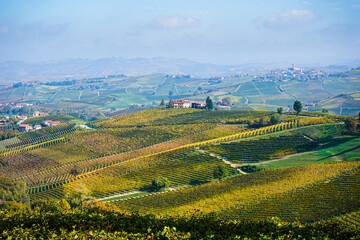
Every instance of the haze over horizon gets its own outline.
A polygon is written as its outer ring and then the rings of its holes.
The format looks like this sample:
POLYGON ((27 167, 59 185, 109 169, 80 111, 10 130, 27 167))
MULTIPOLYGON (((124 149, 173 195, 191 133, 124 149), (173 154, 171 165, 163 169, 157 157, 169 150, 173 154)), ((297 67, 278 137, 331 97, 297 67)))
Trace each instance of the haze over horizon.
POLYGON ((199 62, 228 65, 248 63, 261 63, 286 62, 299 64, 312 63, 339 63, 360 58, 360 0, 330 1, 323 0, 315 1, 264 1, 256 0, 251 2, 231 0, 221 1, 166 1, 162 0, 148 1, 143 0, 127 1, 68 1, 46 1, 42 0, 28 1, 0 1, 0 62, 15 60, 34 62, 54 59, 73 58, 89 58, 93 59, 110 57, 139 58, 150 58, 157 57, 190 59, 199 62))

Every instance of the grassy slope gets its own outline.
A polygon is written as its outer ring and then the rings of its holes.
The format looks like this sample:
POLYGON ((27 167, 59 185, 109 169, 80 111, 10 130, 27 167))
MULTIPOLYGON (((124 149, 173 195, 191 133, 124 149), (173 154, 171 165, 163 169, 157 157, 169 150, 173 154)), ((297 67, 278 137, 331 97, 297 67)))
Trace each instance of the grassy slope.
POLYGON ((345 136, 343 137, 335 138, 323 146, 319 150, 297 154, 285 157, 276 161, 261 164, 261 166, 267 169, 275 169, 279 168, 299 166, 311 164, 325 163, 330 162, 360 160, 360 137, 355 137, 345 136))

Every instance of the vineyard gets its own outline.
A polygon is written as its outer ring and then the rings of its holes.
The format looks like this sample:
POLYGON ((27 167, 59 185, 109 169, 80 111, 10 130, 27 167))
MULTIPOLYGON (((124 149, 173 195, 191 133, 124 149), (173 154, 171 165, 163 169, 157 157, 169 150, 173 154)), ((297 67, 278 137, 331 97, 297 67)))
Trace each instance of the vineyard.
POLYGON ((219 215, 222 218, 260 220, 269 217, 277 217, 290 222, 296 221, 307 222, 316 221, 349 212, 360 210, 360 191, 360 169, 358 168, 339 176, 330 178, 324 182, 306 187, 302 189, 298 189, 254 203, 240 206, 229 210, 222 211, 219 215))
POLYGON ((336 219, 344 224, 344 225, 349 226, 356 229, 360 228, 360 211, 355 211, 357 212, 352 212, 341 217, 339 217, 336 219))
MULTIPOLYGON (((212 129, 198 132, 194 134, 194 133, 184 137, 184 139, 180 138, 176 139, 173 141, 169 141, 132 151, 125 152, 118 154, 110 154, 96 158, 86 159, 83 161, 78 161, 63 165, 53 167, 46 171, 42 171, 35 174, 28 174, 17 179, 24 181, 28 184, 29 187, 39 186, 40 191, 51 189, 68 182, 74 180, 74 176, 68 173, 75 167, 79 169, 81 174, 88 175, 99 169, 120 163, 123 161, 130 160, 135 157, 136 158, 143 156, 144 151, 152 150, 159 153, 158 148, 166 148, 163 150, 168 151, 172 149, 199 146, 205 145, 210 143, 226 141, 254 136, 276 131, 286 130, 299 124, 298 122, 294 121, 286 123, 264 128, 226 136, 213 139, 214 140, 208 140, 192 143, 187 143, 186 140, 188 139, 193 141, 197 141, 204 138, 208 139, 209 132, 212 139, 220 134, 229 133, 229 128, 225 126, 219 126, 214 133, 212 129), (171 148, 172 144, 176 144, 177 148, 171 148), (221 131, 218 130, 220 127, 221 131)), ((231 127, 230 130, 239 130, 239 128, 231 127)), ((88 148, 84 147, 80 150, 83 151, 88 148)), ((75 141, 70 138, 70 142, 77 142, 75 141)), ((157 129, 157 127, 151 127, 151 129, 157 129)), ((89 149, 91 153, 96 151, 89 149)), ((103 131, 102 129, 94 131, 103 131)), ((120 130, 121 132, 125 130, 120 130)), ((42 155, 44 157, 48 157, 43 155, 42 155)))
MULTIPOLYGON (((252 219, 257 220, 277 216, 284 220, 291 221, 298 219, 303 222, 316 221, 358 211, 360 207, 355 200, 360 198, 358 190, 359 169, 357 137, 342 136, 345 126, 334 117, 313 117, 281 116, 281 122, 273 125, 269 122, 274 113, 269 111, 205 111, 190 109, 153 109, 88 123, 92 129, 80 129, 73 123, 67 123, 51 127, 45 127, 40 130, 26 132, 0 142, 0 175, 18 181, 26 182, 26 191, 32 203, 47 199, 62 199, 84 193, 89 199, 100 199, 104 201, 111 201, 120 209, 131 212, 152 213, 162 216, 166 215, 189 216, 198 212, 216 214, 222 218, 235 219, 252 219), (284 162, 293 155, 308 153, 310 151, 321 154, 332 159, 331 163, 313 160, 289 167, 284 162), (170 189, 163 192, 155 192, 151 181, 159 177, 166 178, 170 183, 170 189), (272 170, 260 170, 262 166, 275 162, 285 156, 280 165, 272 170), (258 167, 260 171, 246 173, 241 170, 243 166, 258 167), (224 170, 224 177, 217 177, 218 168, 224 170), (314 206, 323 206, 312 214, 310 212, 314 206), (257 125, 249 122, 263 122, 257 125), (337 149, 335 153, 331 152, 333 148, 337 149)), ((72 121, 71 118, 60 116, 63 120, 72 121)), ((355 221, 350 215, 348 222, 355 221)))
POLYGON ((345 129, 343 124, 339 123, 334 123, 332 124, 327 124, 323 125, 313 126, 306 128, 297 129, 296 132, 300 134, 311 138, 315 140, 320 143, 326 142, 330 140, 336 136, 340 136, 344 131, 345 129))
MULTIPOLYGON (((206 129, 197 133, 193 133, 177 138, 137 149, 131 151, 121 152, 117 154, 108 154, 104 155, 100 153, 95 152, 88 148, 79 146, 75 139, 69 137, 70 141, 64 144, 54 145, 44 148, 40 148, 30 151, 31 154, 25 155, 21 153, 14 156, 11 155, 0 158, 7 168, 0 168, 0 171, 6 176, 19 179, 26 182, 30 188, 39 185, 50 184, 54 184, 59 181, 70 180, 73 176, 69 173, 75 166, 80 169, 80 172, 85 174, 101 168, 127 160, 170 150, 179 147, 185 147, 194 140, 202 139, 207 139, 225 135, 237 131, 242 131, 243 127, 229 126, 220 126, 212 129, 206 129), (16 164, 16 162, 24 163, 25 159, 30 163, 32 159, 34 164, 30 164, 26 166, 16 164), (42 165, 41 162, 47 159, 48 165, 42 165), (6 164, 11 161, 14 164, 6 164), (39 163, 36 163, 38 159, 39 163)), ((79 137, 81 140, 81 131, 79 137)))
POLYGON ((41 125, 43 121, 48 120, 56 121, 60 121, 62 123, 66 123, 71 122, 71 121, 76 119, 75 117, 67 115, 47 115, 45 116, 32 117, 27 119, 26 119, 24 123, 26 124, 37 125, 41 125))
POLYGON ((114 127, 135 126, 162 125, 160 126, 169 125, 178 125, 192 123, 192 124, 201 123, 219 123, 223 121, 234 123, 236 122, 239 123, 245 122, 249 120, 257 119, 262 117, 266 118, 270 118, 272 113, 268 111, 218 111, 212 112, 190 109, 171 109, 171 111, 162 109, 154 109, 146 111, 146 114, 143 112, 134 113, 130 115, 126 115, 113 119, 114 118, 93 122, 92 124, 99 127, 114 127))
POLYGON ((218 145, 212 145, 203 148, 218 154, 222 156, 228 160, 232 162, 244 164, 258 163, 264 161, 266 161, 289 154, 306 151, 314 148, 317 144, 317 143, 299 134, 288 134, 290 135, 271 136, 264 138, 260 138, 249 140, 227 143, 222 143, 218 145))
POLYGON ((326 181, 343 173, 349 171, 356 169, 360 166, 360 162, 343 162, 332 164, 310 165, 303 167, 289 168, 266 171, 262 171, 245 175, 240 175, 225 181, 207 183, 196 187, 160 195, 153 195, 146 197, 116 202, 116 205, 121 209, 131 211, 152 212, 160 214, 190 214, 195 210, 207 213, 223 210, 262 199, 266 199, 273 196, 299 188, 326 181))
MULTIPOLYGON (((214 157, 187 149, 177 150, 142 158, 125 161, 97 172, 86 177, 81 177, 65 185, 66 192, 69 193, 76 191, 77 187, 80 186, 90 192, 91 197, 99 198, 116 193, 119 194, 133 190, 150 190, 151 181, 159 176, 166 177, 171 183, 172 188, 189 185, 195 185, 199 183, 211 181, 213 178, 213 171, 218 165, 223 164, 222 161, 214 157)), ((32 199, 37 199, 50 197, 55 197, 59 199, 65 196, 62 189, 54 189, 31 195, 32 199)), ((231 175, 238 172, 229 166, 227 168, 231 175)), ((31 191, 40 191, 34 189, 31 191)))

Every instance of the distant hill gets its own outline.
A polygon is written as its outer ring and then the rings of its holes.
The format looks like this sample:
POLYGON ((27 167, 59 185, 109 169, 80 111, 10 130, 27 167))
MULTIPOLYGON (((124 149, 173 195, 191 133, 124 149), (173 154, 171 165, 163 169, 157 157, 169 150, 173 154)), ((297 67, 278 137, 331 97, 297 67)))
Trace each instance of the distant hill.
MULTIPOLYGON (((194 77, 207 77, 222 76, 240 74, 258 74, 267 72, 275 68, 289 67, 292 64, 288 62, 268 63, 253 63, 230 65, 223 65, 206 63, 202 63, 185 59, 164 58, 160 57, 156 58, 139 58, 127 59, 119 57, 111 57, 113 58, 89 59, 70 59, 54 60, 31 63, 20 61, 9 61, 0 63, 0 84, 4 84, 9 82, 29 80, 63 80, 67 78, 96 77, 111 75, 123 74, 133 76, 152 74, 156 73, 173 74, 188 74, 194 77)), ((321 69, 328 73, 343 72, 350 68, 345 65, 331 65, 329 66, 322 66, 321 69)))
POLYGON ((239 73, 256 72, 261 71, 263 67, 259 65, 250 64, 246 64, 234 66, 218 65, 206 63, 201 63, 184 59, 152 58, 136 58, 132 59, 118 58, 103 58, 94 60, 90 59, 73 59, 55 60, 43 62, 31 63, 16 61, 11 61, 0 63, 0 82, 28 80, 58 80, 62 80, 68 77, 76 78, 83 77, 96 77, 116 74, 135 75, 141 75, 157 73, 180 74, 187 74, 198 77, 220 76, 227 75, 233 75, 239 73))
POLYGON ((360 109, 359 110, 360 102, 360 91, 345 94, 341 94, 329 99, 321 101, 317 104, 322 107, 328 109, 331 113, 336 114, 346 115, 357 116, 360 109))
MULTIPOLYGON (((305 68, 298 71, 298 78, 287 79, 292 70, 283 70, 288 72, 276 74, 272 72, 265 74, 255 75, 241 74, 229 76, 225 75, 216 77, 206 78, 194 77, 187 74, 171 74, 159 73, 139 75, 115 74, 116 69, 120 69, 115 66, 116 61, 124 67, 128 61, 130 67, 135 71, 135 62, 139 63, 139 69, 145 69, 141 66, 150 66, 149 59, 136 59, 130 65, 129 60, 114 59, 97 60, 98 65, 92 60, 78 60, 77 68, 70 64, 66 65, 66 61, 55 63, 53 68, 47 68, 43 71, 38 67, 39 74, 44 73, 40 78, 33 78, 37 81, 22 82, 16 81, 12 84, 0 88, 0 103, 21 103, 32 104, 39 108, 48 110, 80 111, 84 110, 111 111, 115 116, 119 110, 158 107, 163 98, 166 103, 171 99, 183 99, 195 101, 204 101, 209 95, 219 108, 244 110, 248 109, 267 110, 275 110, 279 107, 283 107, 285 111, 290 111, 295 99, 302 101, 304 105, 304 110, 313 110, 320 111, 326 107, 332 114, 355 115, 360 109, 360 104, 357 95, 350 94, 360 90, 360 69, 356 68, 342 73, 328 74, 305 68), (60 79, 61 73, 67 69, 77 70, 78 78, 74 75, 67 75, 60 79), (107 66, 108 72, 95 72, 98 66, 107 66), (93 71, 95 78, 84 74, 88 71, 93 71), (79 67, 83 64, 88 64, 88 68, 79 67)), ((165 63, 166 59, 159 59, 153 61, 158 66, 151 71, 158 71, 162 62, 164 66, 170 66, 165 63)), ((196 66, 183 59, 183 68, 196 66)), ((173 70, 181 68, 174 63, 179 60, 174 60, 173 70)))

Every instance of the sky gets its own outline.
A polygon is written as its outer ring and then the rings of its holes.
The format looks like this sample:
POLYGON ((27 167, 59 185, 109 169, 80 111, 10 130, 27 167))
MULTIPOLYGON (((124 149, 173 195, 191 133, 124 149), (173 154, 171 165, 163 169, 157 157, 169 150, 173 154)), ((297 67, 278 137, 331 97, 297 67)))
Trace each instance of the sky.
POLYGON ((347 59, 360 59, 360 0, 309 0, 305 1, 291 0, 216 0, 75 0, 0 0, 0 62, 15 60, 33 62, 69 58, 87 58, 94 59, 110 57, 137 58, 141 57, 150 58, 158 57, 181 58, 202 62, 227 65, 231 64, 284 62, 299 63, 338 63, 347 59))

